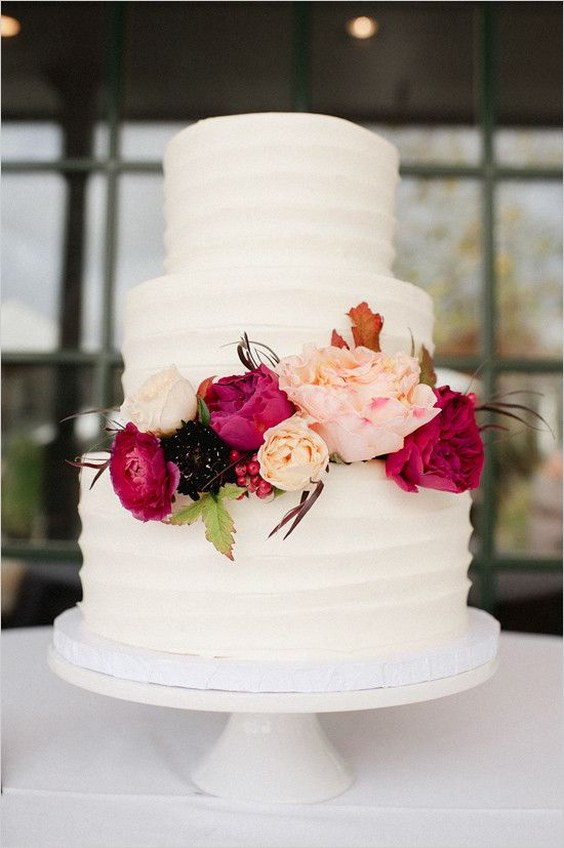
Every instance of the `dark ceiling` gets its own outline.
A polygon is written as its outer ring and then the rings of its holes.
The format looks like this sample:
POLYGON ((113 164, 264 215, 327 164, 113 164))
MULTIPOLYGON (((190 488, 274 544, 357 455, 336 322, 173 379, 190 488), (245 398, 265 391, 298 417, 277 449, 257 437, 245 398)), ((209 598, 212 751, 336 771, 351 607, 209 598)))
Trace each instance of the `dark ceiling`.
MULTIPOLYGON (((309 92, 309 108, 363 121, 402 123, 472 123, 476 121, 479 87, 479 20, 482 4, 461 2, 379 3, 310 3, 310 35, 308 51, 296 56, 296 3, 125 2, 125 19, 123 112, 128 120, 179 121, 232 112, 293 109, 296 84, 309 92), (380 24, 378 35, 366 42, 355 41, 345 33, 345 21, 358 14, 372 14, 380 24), (307 75, 296 80, 296 59, 307 75)), ((115 4, 103 2, 4 2, 3 13, 17 17, 23 25, 18 37, 3 40, 3 110, 5 119, 64 120, 65 112, 89 104, 99 118, 106 113, 108 77, 120 53, 112 45, 110 36, 115 4)), ((561 126, 562 8, 559 2, 511 2, 497 4, 496 69, 500 124, 561 126)))

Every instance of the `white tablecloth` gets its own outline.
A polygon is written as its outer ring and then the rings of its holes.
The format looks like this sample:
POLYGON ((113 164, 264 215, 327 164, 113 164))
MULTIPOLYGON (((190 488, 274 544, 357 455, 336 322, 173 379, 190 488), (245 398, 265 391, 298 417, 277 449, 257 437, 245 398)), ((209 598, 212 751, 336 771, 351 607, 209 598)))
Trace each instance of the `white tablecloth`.
POLYGON ((3 642, 3 848, 262 848, 510 848, 559 848, 561 844, 561 639, 502 633, 499 670, 493 679, 473 690, 436 701, 363 712, 324 715, 321 719, 328 733, 358 776, 353 787, 337 799, 310 806, 246 804, 222 801, 202 794, 191 785, 189 775, 194 762, 216 737, 226 719, 223 714, 187 712, 119 701, 74 688, 49 673, 45 658, 52 631, 48 628, 5 632, 3 642))

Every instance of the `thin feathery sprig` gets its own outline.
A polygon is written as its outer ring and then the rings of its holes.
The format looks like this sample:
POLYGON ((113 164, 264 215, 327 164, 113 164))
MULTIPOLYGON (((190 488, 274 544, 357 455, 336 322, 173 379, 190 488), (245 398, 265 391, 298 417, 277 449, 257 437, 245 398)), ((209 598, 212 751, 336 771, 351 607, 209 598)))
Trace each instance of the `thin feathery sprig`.
POLYGON ((249 370, 254 370, 264 364, 274 368, 281 360, 274 351, 267 345, 257 341, 249 339, 248 335, 245 331, 237 342, 229 343, 231 345, 235 344, 237 347, 237 353, 240 360, 245 367, 249 370))
POLYGON ((303 491, 298 505, 289 510, 282 519, 269 534, 268 539, 276 533, 284 526, 293 519, 292 524, 285 534, 283 538, 286 539, 298 525, 320 496, 325 484, 321 480, 316 482, 313 490, 309 491, 303 491))

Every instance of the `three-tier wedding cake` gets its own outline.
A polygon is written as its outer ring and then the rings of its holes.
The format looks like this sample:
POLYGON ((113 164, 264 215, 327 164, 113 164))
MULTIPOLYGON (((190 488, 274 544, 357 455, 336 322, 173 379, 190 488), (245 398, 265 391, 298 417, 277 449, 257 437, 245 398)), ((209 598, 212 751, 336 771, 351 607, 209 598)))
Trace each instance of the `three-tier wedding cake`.
POLYGON ((461 636, 467 628, 470 494, 481 468, 480 447, 471 444, 472 466, 462 485, 457 438, 468 422, 469 400, 436 388, 429 376, 433 323, 431 298, 423 291, 393 277, 394 196, 398 177, 398 153, 387 141, 352 123, 323 115, 268 113, 208 119, 194 124, 172 139, 165 155, 166 275, 131 288, 126 299, 123 384, 125 399, 108 470, 91 485, 104 455, 86 456, 81 485, 83 615, 91 632, 129 645, 202 656, 293 660, 381 656, 433 646, 461 636), (465 419, 450 409, 465 401, 465 419))

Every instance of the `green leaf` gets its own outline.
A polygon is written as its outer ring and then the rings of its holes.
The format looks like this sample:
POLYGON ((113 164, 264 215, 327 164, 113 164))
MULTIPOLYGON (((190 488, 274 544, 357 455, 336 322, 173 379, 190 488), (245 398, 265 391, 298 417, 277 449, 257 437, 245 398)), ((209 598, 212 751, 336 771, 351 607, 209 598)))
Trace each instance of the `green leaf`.
POLYGON ((346 462, 342 459, 338 453, 332 453, 329 457, 329 461, 334 463, 337 464, 341 464, 348 465, 351 463, 346 462))
POLYGON ((169 522, 174 525, 192 524, 201 517, 202 517, 206 501, 212 497, 210 493, 205 493, 201 495, 199 500, 192 503, 172 515, 169 522))
POLYGON ((227 483, 222 486, 219 490, 218 495, 220 498, 229 499, 236 499, 247 491, 246 488, 240 487, 233 483, 227 483))
POLYGON ((209 426, 210 418, 210 413, 206 403, 201 396, 197 395, 197 399, 198 417, 199 421, 205 426, 209 426))
POLYGON ((421 349, 420 362, 420 382, 433 387, 436 385, 437 380, 437 376, 434 369, 433 360, 431 355, 425 346, 423 345, 421 349))
POLYGON ((202 511, 202 518, 204 522, 206 530, 206 537, 214 546, 219 552, 225 555, 231 560, 233 560, 234 529, 234 523, 232 518, 225 506, 221 498, 212 495, 205 500, 202 511))
POLYGON ((245 491, 234 484, 227 484, 220 489, 218 496, 208 492, 201 494, 199 499, 171 516, 170 523, 175 525, 192 524, 201 518, 204 522, 206 539, 212 543, 218 551, 233 561, 234 523, 223 502, 223 498, 230 499, 235 498, 245 491))

